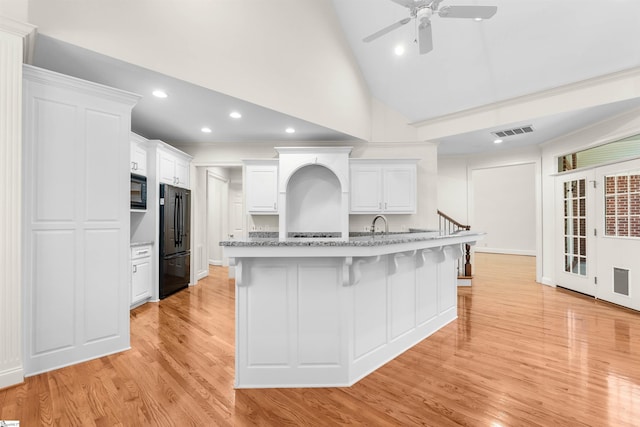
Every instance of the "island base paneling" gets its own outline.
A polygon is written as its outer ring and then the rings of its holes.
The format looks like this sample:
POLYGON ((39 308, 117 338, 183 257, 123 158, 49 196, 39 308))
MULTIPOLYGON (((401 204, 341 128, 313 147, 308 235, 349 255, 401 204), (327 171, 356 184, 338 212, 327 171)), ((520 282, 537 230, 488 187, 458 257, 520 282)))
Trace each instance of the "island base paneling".
POLYGON ((240 258, 231 260, 237 265, 236 290, 236 388, 349 386, 416 344, 442 327, 457 318, 455 256, 445 256, 443 247, 438 261, 430 261, 424 254, 433 250, 401 252, 369 257, 281 258, 240 258))

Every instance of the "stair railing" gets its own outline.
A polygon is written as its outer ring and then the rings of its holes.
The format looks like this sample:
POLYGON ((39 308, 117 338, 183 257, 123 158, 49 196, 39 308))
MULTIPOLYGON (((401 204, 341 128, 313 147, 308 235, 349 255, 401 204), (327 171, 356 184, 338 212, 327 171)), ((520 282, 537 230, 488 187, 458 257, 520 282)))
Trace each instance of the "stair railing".
MULTIPOLYGON (((469 225, 465 225, 455 220, 441 211, 437 211, 439 218, 439 230, 441 234, 452 234, 461 230, 470 230, 471 226, 469 225)), ((472 276, 471 253, 470 255, 471 247, 469 244, 465 244, 465 252, 463 257, 458 260, 458 273, 459 277, 471 278, 472 276)))

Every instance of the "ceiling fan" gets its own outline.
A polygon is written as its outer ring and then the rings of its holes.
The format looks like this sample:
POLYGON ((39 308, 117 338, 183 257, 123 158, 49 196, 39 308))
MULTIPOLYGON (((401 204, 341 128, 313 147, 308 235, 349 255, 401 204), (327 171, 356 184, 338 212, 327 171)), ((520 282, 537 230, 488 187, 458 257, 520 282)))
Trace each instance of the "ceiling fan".
POLYGON ((440 3, 445 0, 390 0, 395 3, 408 8, 410 11, 410 16, 403 19, 372 34, 364 38, 362 42, 370 42, 402 26, 415 19, 417 27, 417 41, 420 54, 425 54, 429 52, 433 49, 433 45, 431 23, 431 17, 436 14, 443 18, 461 18, 481 20, 491 18, 497 11, 497 6, 445 6, 439 9, 440 3))

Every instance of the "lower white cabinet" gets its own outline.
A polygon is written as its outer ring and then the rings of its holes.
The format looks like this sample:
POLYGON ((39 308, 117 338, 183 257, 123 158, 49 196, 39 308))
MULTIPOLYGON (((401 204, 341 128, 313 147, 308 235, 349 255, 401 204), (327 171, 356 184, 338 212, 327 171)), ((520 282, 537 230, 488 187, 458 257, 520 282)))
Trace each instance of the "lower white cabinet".
POLYGON ((135 306, 151 297, 152 279, 152 247, 149 245, 131 247, 131 306, 135 306))

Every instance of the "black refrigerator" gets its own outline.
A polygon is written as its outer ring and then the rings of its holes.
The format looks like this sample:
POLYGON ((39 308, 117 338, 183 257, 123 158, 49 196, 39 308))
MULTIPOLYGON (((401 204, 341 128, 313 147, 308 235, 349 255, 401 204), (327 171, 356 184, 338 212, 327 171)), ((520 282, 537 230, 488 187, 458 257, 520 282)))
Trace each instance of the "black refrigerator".
POLYGON ((180 188, 165 184, 160 184, 160 194, 159 219, 160 225, 159 268, 159 297, 162 299, 188 286, 190 281, 190 190, 180 188))

